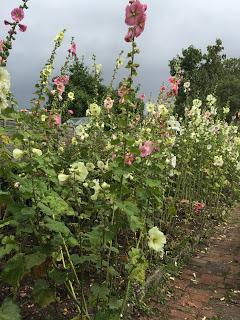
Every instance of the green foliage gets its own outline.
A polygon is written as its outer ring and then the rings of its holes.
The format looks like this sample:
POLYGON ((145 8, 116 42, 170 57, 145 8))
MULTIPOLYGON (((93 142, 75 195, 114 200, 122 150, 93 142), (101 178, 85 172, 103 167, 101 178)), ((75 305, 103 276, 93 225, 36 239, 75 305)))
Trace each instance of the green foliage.
POLYGON ((0 308, 0 320, 21 320, 22 318, 20 314, 20 310, 18 306, 10 299, 8 298, 6 298, 0 308))

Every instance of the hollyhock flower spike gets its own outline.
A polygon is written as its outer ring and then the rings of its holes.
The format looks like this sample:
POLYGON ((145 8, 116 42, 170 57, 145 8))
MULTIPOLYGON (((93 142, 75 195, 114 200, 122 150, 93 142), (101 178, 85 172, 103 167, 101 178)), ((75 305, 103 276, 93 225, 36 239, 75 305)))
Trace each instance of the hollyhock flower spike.
POLYGON ((24 19, 24 10, 21 8, 16 8, 12 10, 11 15, 12 19, 16 22, 18 23, 24 19))
POLYGON ((71 56, 76 56, 77 50, 77 46, 75 42, 72 42, 71 48, 69 49, 69 53, 73 55, 71 56))

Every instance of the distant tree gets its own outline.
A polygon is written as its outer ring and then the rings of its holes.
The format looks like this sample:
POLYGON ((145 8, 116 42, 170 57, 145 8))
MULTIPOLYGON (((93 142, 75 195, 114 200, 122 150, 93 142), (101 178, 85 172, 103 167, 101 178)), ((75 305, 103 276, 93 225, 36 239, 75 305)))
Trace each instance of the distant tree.
POLYGON ((105 97, 107 92, 107 87, 102 84, 102 79, 95 76, 89 69, 89 68, 84 65, 83 61, 79 61, 77 58, 69 68, 69 74, 70 78, 68 86, 66 86, 66 90, 64 94, 63 98, 70 92, 74 92, 75 98, 72 102, 69 102, 68 109, 74 110, 74 117, 82 117, 86 115, 86 111, 90 103, 95 102, 101 104, 105 97))
POLYGON ((187 100, 191 102, 193 99, 198 98, 204 101, 207 95, 216 93, 217 88, 221 81, 223 77, 224 73, 224 62, 226 58, 225 54, 223 54, 223 48, 221 39, 217 39, 215 44, 207 47, 207 51, 208 52, 204 53, 199 49, 194 48, 192 45, 186 49, 182 50, 182 55, 180 56, 178 55, 169 62, 171 76, 176 74, 176 64, 178 63, 182 73, 182 80, 179 91, 179 94, 176 99, 176 112, 183 116, 185 107, 187 100), (184 83, 190 81, 191 85, 191 89, 187 96, 184 91, 184 83))
POLYGON ((238 112, 240 111, 240 59, 232 58, 225 61, 224 60, 223 68, 224 70, 223 75, 220 81, 216 91, 216 94, 218 98, 219 105, 223 106, 228 105, 230 109, 229 120, 238 112))

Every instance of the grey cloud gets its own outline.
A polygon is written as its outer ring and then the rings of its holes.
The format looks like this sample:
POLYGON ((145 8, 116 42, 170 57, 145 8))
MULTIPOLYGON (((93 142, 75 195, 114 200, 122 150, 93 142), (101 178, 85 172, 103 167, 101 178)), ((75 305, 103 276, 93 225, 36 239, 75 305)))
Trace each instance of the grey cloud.
MULTIPOLYGON (((97 56, 98 62, 104 64, 104 78, 107 83, 110 79, 115 59, 121 49, 128 50, 128 45, 122 40, 128 27, 124 25, 124 8, 128 1, 122 0, 30 0, 29 4, 30 8, 27 12, 24 22, 28 25, 28 31, 24 34, 19 34, 15 43, 12 54, 9 60, 8 68, 12 75, 13 90, 22 105, 30 100, 33 90, 33 85, 37 81, 39 72, 48 58, 51 48, 53 39, 56 33, 64 28, 68 29, 64 45, 59 51, 57 62, 59 66, 63 63, 70 39, 74 36, 78 45, 78 53, 85 56, 87 65, 91 63, 90 58, 94 52, 97 56)), ((214 42, 216 38, 222 38, 227 55, 239 57, 238 35, 240 27, 239 13, 240 9, 240 3, 235 0, 203 0, 199 1, 185 0, 160 1, 156 0, 144 0, 148 5, 148 19, 145 31, 138 41, 141 52, 137 59, 141 65, 138 81, 143 85, 141 91, 147 95, 151 93, 156 96, 162 82, 168 78, 168 61, 185 47, 191 44, 203 49, 209 44, 214 42)), ((19 4, 19 0, 1 0, 0 5, 0 17, 2 21, 9 17, 11 9, 19 4)), ((0 38, 4 36, 5 26, 2 26, 0 38)))

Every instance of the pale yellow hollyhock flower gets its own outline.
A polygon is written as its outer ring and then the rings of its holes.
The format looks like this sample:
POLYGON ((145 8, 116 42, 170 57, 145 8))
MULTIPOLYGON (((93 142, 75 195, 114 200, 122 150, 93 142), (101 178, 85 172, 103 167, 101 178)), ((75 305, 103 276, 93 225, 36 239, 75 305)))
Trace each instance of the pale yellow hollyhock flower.
POLYGON ((70 176, 63 173, 60 173, 58 176, 58 180, 60 185, 66 184, 65 183, 69 178, 70 176))
POLYGON ((37 156, 42 156, 42 151, 40 149, 34 148, 33 147, 32 152, 33 154, 37 156))
POLYGON ((72 177, 76 180, 82 182, 84 182, 88 174, 88 171, 84 163, 82 162, 77 162, 72 164, 70 170, 72 174, 72 177))
POLYGON ((24 153, 21 149, 20 149, 17 148, 13 150, 13 158, 16 159, 21 159, 24 153))
POLYGON ((87 111, 87 115, 91 114, 89 115, 93 116, 99 116, 101 112, 101 110, 100 105, 99 107, 96 103, 92 103, 91 105, 90 103, 89 109, 87 111))
POLYGON ((69 92, 68 94, 68 98, 72 101, 75 99, 74 94, 74 92, 69 92))
POLYGON ((151 228, 148 233, 149 235, 149 239, 148 244, 149 248, 150 248, 157 252, 160 252, 163 257, 164 250, 164 246, 166 243, 166 238, 164 234, 155 226, 156 227, 151 228))

